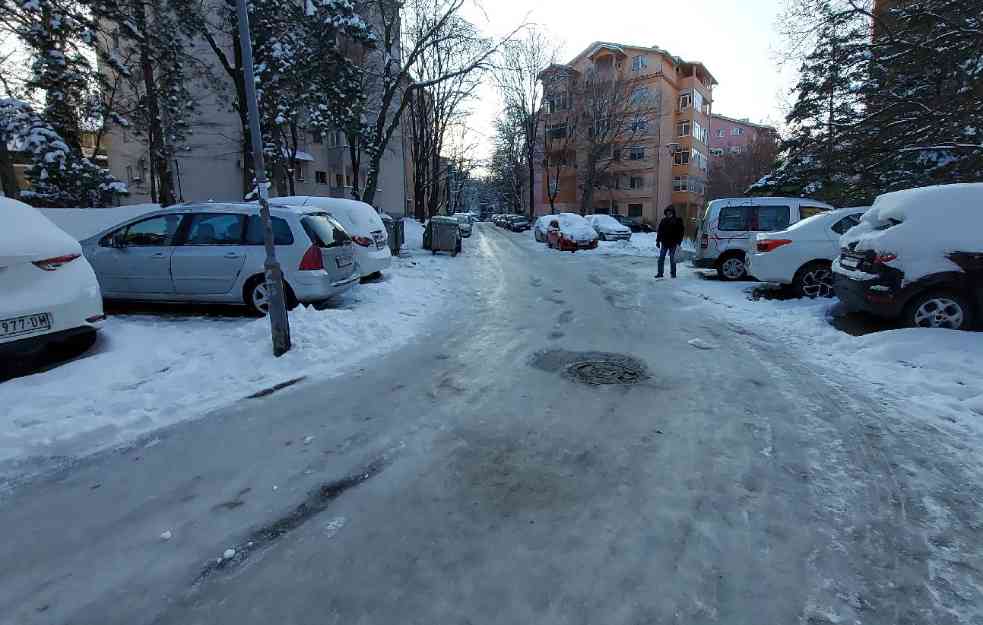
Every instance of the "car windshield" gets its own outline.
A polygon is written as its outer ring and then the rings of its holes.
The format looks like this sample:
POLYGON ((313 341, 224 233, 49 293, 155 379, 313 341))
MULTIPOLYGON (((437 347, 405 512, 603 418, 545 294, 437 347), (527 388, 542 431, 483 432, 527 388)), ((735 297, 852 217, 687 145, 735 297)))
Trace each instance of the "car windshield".
POLYGON ((0 0, 0 625, 983 625, 983 0, 734 0, 594 2, 555 0, 0 0))

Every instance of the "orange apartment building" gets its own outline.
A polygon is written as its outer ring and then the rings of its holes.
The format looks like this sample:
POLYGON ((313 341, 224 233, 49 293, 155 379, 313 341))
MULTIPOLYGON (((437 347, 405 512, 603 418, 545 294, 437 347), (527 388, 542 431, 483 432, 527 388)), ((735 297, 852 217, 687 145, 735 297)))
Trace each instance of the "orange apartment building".
POLYGON ((613 213, 637 217, 654 226, 658 222, 665 207, 672 204, 691 230, 703 205, 710 157, 709 138, 712 110, 712 89, 718 83, 702 63, 685 61, 660 48, 596 42, 565 65, 552 65, 540 74, 544 87, 543 132, 551 132, 557 120, 577 109, 575 84, 586 74, 613 72, 630 87, 633 100, 635 93, 645 93, 649 117, 642 131, 633 131, 629 140, 623 142, 613 137, 604 186, 595 189, 590 207, 583 208, 583 190, 576 171, 584 164, 585 142, 582 124, 577 137, 571 137, 562 154, 543 154, 538 163, 535 215, 550 213, 547 184, 553 185, 556 192, 555 212, 613 213), (557 159, 561 159, 559 175, 555 176, 557 159))

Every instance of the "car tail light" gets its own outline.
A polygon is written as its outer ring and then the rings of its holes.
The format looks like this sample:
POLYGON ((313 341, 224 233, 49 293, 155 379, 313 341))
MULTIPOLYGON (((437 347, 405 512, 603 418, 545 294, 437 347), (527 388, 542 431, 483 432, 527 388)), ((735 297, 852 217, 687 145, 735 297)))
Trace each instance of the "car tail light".
POLYGON ((792 243, 792 241, 787 239, 766 239, 757 241, 757 251, 761 253, 766 253, 774 250, 782 246, 792 243))
POLYGON ((320 249, 315 245, 311 245, 302 258, 298 269, 302 271, 307 271, 320 270, 324 269, 322 254, 320 249))
POLYGON ((877 254, 872 262, 875 264, 886 264, 897 259, 897 255, 892 253, 885 253, 881 254, 877 254))
POLYGON ((701 242, 700 244, 701 248, 706 249, 709 247, 709 235, 705 233, 704 233, 701 238, 701 242))
POLYGON ((357 244, 364 247, 368 247, 374 245, 374 241, 371 238, 363 236, 356 235, 352 236, 352 240, 357 244))
POLYGON ((54 271, 66 264, 80 257, 80 254, 70 254, 32 262, 34 265, 43 270, 48 271, 54 271))

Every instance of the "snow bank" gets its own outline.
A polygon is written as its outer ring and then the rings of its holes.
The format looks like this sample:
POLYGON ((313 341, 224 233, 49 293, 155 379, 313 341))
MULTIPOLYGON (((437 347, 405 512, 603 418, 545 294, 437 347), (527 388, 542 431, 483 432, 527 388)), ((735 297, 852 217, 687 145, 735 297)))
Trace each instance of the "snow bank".
POLYGON ((234 316, 213 317, 189 313, 112 315, 105 323, 97 346, 84 357, 44 372, 0 383, 0 465, 28 457, 77 456, 131 441, 140 435, 183 420, 193 418, 275 384, 302 376, 320 379, 351 371, 359 362, 397 348, 419 335, 464 285, 479 246, 467 246, 459 257, 433 256, 422 250, 422 225, 406 219, 407 248, 378 282, 359 285, 327 310, 299 307, 289 314, 294 348, 282 358, 272 357, 268 320, 234 316))
POLYGON ((3 217, 3 226, 0 230, 0 267, 4 264, 4 259, 25 258, 29 260, 36 260, 55 257, 73 253, 81 255, 81 248, 78 242, 59 228, 35 208, 13 199, 0 197, 0 213, 3 217))
POLYGON ((898 253, 898 258, 888 264, 903 271, 909 282, 933 273, 962 270, 945 256, 957 251, 983 251, 983 183, 934 186, 904 190, 878 196, 870 210, 865 213, 862 222, 841 237, 842 247, 855 242, 857 251, 871 250, 880 253, 898 253))
POLYGON ((140 204, 130 206, 107 208, 88 209, 80 208, 43 208, 39 210, 60 228, 80 241, 93 236, 120 223, 161 208, 159 204, 140 204))

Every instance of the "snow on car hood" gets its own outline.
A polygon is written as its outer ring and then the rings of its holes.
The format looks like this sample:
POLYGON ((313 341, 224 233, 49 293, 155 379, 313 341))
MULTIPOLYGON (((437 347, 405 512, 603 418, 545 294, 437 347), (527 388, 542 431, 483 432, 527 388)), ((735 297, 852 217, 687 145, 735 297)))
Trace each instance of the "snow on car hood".
POLYGON ((355 200, 338 198, 307 196, 274 197, 270 201, 271 205, 302 206, 309 208, 321 209, 327 212, 342 225, 349 234, 353 235, 369 237, 372 232, 385 231, 385 226, 376 210, 369 204, 355 200))
POLYGON ((0 231, 0 266, 18 262, 40 260, 74 253, 81 254, 81 246, 76 240, 55 225, 37 209, 21 202, 7 198, 0 198, 0 212, 5 218, 5 225, 0 231))
POLYGON ((587 242, 597 239, 597 234, 593 227, 582 216, 571 213, 561 213, 555 216, 559 222, 561 233, 569 239, 579 242, 587 242))
POLYGON ((630 232, 630 228, 625 226, 609 215, 598 215, 593 218, 592 222, 595 229, 607 233, 625 233, 630 232))
POLYGON ((888 264, 904 272, 906 283, 933 273, 963 270, 946 256, 956 251, 975 252, 983 251, 983 183, 965 183, 910 189, 881 195, 864 215, 860 224, 843 235, 839 241, 843 247, 855 244, 856 251, 870 251, 897 254, 897 259, 888 264))

